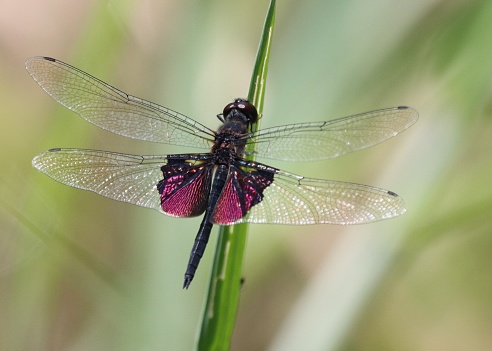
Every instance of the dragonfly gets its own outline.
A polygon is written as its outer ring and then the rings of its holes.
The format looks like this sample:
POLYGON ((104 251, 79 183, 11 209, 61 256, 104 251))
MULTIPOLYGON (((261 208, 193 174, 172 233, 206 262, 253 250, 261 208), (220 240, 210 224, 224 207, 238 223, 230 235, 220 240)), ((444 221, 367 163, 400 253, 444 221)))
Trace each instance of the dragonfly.
POLYGON ((211 129, 180 113, 152 102, 127 94, 83 71, 51 57, 34 57, 26 60, 26 69, 35 81, 56 101, 88 121, 108 131, 134 139, 200 149, 204 152, 144 156, 97 150, 69 148, 54 148, 37 155, 31 162, 36 169, 63 184, 93 192, 112 199, 154 209, 172 217, 192 217, 204 214, 189 257, 184 279, 183 289, 190 286, 209 239, 214 224, 222 226, 243 223, 302 225, 326 223, 343 225, 367 223, 392 218, 402 214, 407 210, 403 199, 394 192, 366 185, 332 180, 313 179, 287 172, 260 162, 252 161, 252 157, 298 162, 327 160, 375 145, 396 135, 405 130, 418 120, 417 110, 403 106, 382 109, 327 121, 291 124, 253 131, 251 127, 259 118, 256 107, 245 99, 238 98, 227 104, 218 118, 221 124, 217 130, 211 129), (255 146, 254 152, 248 152, 251 143, 255 146))

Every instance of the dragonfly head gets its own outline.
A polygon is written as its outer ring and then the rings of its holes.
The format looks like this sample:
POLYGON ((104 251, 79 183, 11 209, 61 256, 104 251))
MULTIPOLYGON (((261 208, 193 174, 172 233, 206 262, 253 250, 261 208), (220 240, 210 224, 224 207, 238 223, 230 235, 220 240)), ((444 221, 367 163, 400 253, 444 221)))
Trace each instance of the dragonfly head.
POLYGON ((248 101, 244 99, 238 98, 231 103, 225 106, 223 113, 223 117, 224 121, 228 121, 239 120, 244 123, 248 125, 255 123, 258 119, 258 113, 254 105, 248 101))

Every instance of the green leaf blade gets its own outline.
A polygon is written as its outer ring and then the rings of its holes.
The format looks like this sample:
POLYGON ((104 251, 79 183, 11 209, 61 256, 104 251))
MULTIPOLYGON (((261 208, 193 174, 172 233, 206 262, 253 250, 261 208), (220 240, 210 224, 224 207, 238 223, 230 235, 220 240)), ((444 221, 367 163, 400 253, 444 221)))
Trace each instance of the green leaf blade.
MULTIPOLYGON (((197 350, 229 350, 237 314, 242 283, 242 268, 247 236, 248 224, 225 226, 220 227, 212 271, 197 344, 197 350)), ((265 90, 275 17, 275 0, 271 0, 258 49, 254 68, 251 79, 248 95, 248 100, 257 108, 259 115, 262 115, 265 90)), ((248 145, 247 153, 252 154, 254 146, 248 145)), ((251 127, 255 132, 259 127, 258 122, 251 127)))

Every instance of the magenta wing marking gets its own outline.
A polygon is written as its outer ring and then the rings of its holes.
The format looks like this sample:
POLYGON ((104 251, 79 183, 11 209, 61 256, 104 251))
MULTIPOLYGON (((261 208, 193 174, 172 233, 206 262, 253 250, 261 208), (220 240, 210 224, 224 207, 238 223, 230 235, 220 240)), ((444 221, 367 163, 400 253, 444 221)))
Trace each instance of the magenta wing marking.
POLYGON ((271 184, 273 180, 273 174, 258 171, 244 172, 235 167, 231 167, 231 171, 228 177, 225 185, 218 200, 213 216, 213 222, 217 224, 224 225, 232 224, 247 214, 251 207, 262 201, 263 197, 263 190, 271 184))
POLYGON ((191 166, 187 163, 180 163, 178 164, 166 165, 161 168, 163 172, 164 179, 159 182, 157 187, 161 197, 161 208, 163 212, 171 216, 180 217, 192 217, 197 216, 203 213, 207 206, 211 183, 212 168, 208 166, 191 166))

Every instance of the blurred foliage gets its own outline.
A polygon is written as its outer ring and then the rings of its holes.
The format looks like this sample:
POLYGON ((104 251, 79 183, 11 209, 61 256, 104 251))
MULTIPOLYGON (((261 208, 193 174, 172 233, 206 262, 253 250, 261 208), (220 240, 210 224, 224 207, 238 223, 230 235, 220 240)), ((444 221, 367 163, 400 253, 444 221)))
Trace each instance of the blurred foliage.
MULTIPOLYGON (((408 104, 420 112, 420 121, 404 134, 379 146, 334 161, 299 165, 271 161, 273 166, 308 176, 365 183, 394 190, 407 200, 408 212, 400 218, 366 226, 348 227, 320 226, 303 227, 251 226, 246 256, 245 283, 232 349, 237 350, 309 350, 464 350, 488 350, 492 348, 492 274, 492 240, 489 214, 492 209, 491 117, 492 57, 489 40, 492 29, 492 3, 486 0, 360 1, 301 2, 290 0, 277 4, 276 25, 262 127, 304 121, 324 120, 383 107, 408 104)), ((46 55, 63 60, 127 92, 181 112, 211 127, 219 125, 214 116, 233 98, 246 95, 267 2, 188 1, 86 2, 52 0, 47 2, 4 1, 0 7, 0 75, 2 123, 0 156, 4 165, 0 178, 0 350, 189 350, 193 347, 213 252, 211 243, 189 292, 181 289, 182 276, 200 219, 175 219, 58 184, 36 172, 29 163, 36 154, 50 147, 83 147, 142 154, 179 152, 183 149, 133 141, 99 130, 52 101, 27 75, 22 64, 29 56, 46 55)))

